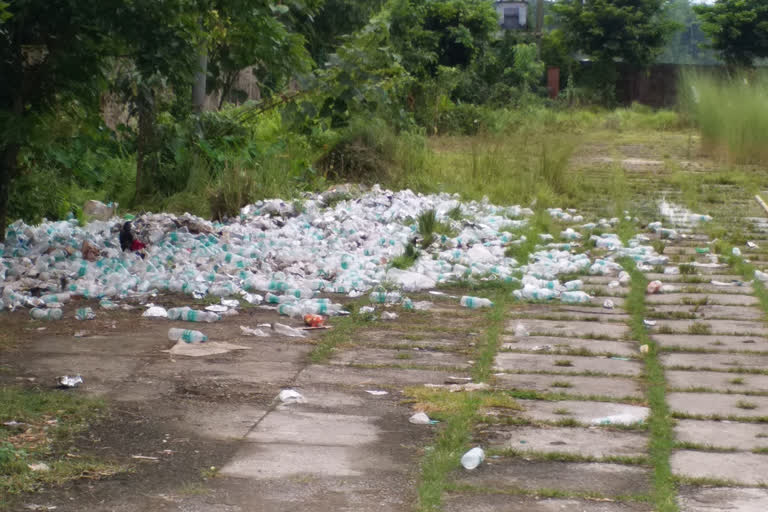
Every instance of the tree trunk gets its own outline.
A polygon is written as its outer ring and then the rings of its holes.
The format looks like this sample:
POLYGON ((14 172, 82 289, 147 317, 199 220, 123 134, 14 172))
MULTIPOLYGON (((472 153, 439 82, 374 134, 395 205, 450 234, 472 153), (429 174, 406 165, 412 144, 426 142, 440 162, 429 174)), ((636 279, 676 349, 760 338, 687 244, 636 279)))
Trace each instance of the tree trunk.
POLYGON ((153 155, 154 119, 155 115, 154 108, 154 98, 152 90, 141 93, 138 102, 138 110, 139 116, 138 123, 136 177, 136 200, 145 194, 147 186, 151 179, 151 169, 152 171, 151 159, 153 155))
POLYGON ((0 242, 4 242, 7 227, 8 213, 9 195, 11 182, 18 172, 18 156, 20 148, 18 144, 11 144, 5 146, 0 153, 0 242))
POLYGON ((194 111, 197 113, 203 112, 205 107, 206 93, 207 57, 207 55, 204 48, 201 48, 201 52, 198 56, 198 70, 195 74, 194 84, 192 90, 192 98, 194 111))

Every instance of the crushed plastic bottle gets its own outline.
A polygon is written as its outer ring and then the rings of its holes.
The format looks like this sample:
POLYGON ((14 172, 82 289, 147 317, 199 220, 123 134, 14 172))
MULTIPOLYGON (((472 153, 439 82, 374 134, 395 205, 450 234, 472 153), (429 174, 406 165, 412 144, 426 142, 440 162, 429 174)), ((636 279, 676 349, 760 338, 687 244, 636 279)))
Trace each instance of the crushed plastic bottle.
POLYGON ((589 303, 591 300, 591 296, 586 293, 582 291, 565 291, 567 292, 562 292, 560 298, 563 303, 567 303, 571 304, 576 303, 589 303))
POLYGON ((285 336, 302 338, 306 337, 306 332, 280 323, 276 323, 271 327, 276 333, 285 336))
POLYGON ((460 300, 460 304, 465 307, 469 309, 476 309, 488 307, 493 307, 493 303, 490 299, 468 296, 462 296, 460 300))
POLYGON ((208 341, 208 337, 200 331, 175 328, 171 328, 168 332, 168 339, 172 341, 183 341, 186 343, 200 343, 208 341))
POLYGON ((38 320, 59 320, 63 317, 63 313, 61 309, 51 309, 35 308, 30 311, 30 315, 33 319, 38 320))
POLYGON ((210 323, 218 321, 221 319, 220 315, 212 312, 192 310, 190 307, 182 307, 180 308, 172 308, 167 311, 168 319, 171 320, 180 320, 192 322, 203 322, 210 323))
POLYGON ((76 310, 75 317, 78 320, 91 320, 95 318, 95 314, 89 306, 84 308, 79 308, 76 310))

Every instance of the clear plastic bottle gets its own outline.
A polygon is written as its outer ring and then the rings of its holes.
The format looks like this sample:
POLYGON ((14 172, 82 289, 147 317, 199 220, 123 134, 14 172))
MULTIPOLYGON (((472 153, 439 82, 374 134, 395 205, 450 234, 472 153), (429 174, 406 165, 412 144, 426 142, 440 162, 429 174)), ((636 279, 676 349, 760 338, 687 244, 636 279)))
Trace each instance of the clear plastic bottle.
POLYGON ((221 318, 218 314, 211 312, 193 310, 187 307, 181 308, 173 308, 168 310, 168 318, 171 320, 180 320, 192 322, 204 322, 209 323, 218 321, 221 318))
POLYGON ((493 307, 493 302, 488 299, 468 296, 462 296, 460 300, 461 305, 470 309, 476 309, 486 307, 493 307))
POLYGON ((485 457, 485 454, 482 448, 478 447, 475 447, 466 452, 461 458, 461 465, 466 469, 471 470, 477 468, 483 461, 485 457))
POLYGON ((47 304, 54 303, 65 303, 71 299, 71 293, 55 293, 57 294, 52 294, 41 297, 42 301, 47 304))
POLYGON ((30 311, 31 318, 38 320, 58 320, 62 318, 63 312, 59 309, 51 309, 35 308, 30 311))
POLYGON ((295 303, 297 299, 293 296, 287 295, 278 296, 271 293, 267 293, 265 298, 265 302, 269 304, 280 304, 295 303))
POLYGON ((303 316, 302 308, 296 305, 290 304, 280 304, 278 307, 278 313, 281 315, 297 318, 303 316))
POLYGON ((582 291, 566 291, 561 293, 561 300, 563 303, 567 303, 571 304, 576 303, 590 303, 591 298, 588 294, 582 291))
POLYGON ((199 331, 176 328, 170 328, 168 334, 168 340, 175 341, 181 340, 187 343, 201 343, 207 341, 208 337, 199 331))

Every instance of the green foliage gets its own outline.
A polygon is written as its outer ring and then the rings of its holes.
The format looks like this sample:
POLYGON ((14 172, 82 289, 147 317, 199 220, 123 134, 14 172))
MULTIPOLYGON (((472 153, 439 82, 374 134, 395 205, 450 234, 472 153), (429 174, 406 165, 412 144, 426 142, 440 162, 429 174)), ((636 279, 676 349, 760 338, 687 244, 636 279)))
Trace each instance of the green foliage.
POLYGON ((683 77, 683 94, 681 94, 681 106, 701 132, 705 149, 728 160, 738 163, 768 163, 768 97, 765 92, 768 85, 768 74, 762 71, 748 74, 737 74, 731 77, 719 77, 710 75, 690 73, 683 77))
POLYGON ((694 10, 702 20, 701 29, 712 38, 712 47, 719 52, 725 61, 732 65, 750 67, 754 65, 756 59, 768 57, 768 3, 758 0, 717 0, 714 4, 708 5, 703 4, 694 6, 694 10))
POLYGON ((394 258, 391 263, 392 267, 404 270, 411 267, 415 263, 419 256, 419 251, 413 243, 408 243, 405 247, 404 252, 400 255, 394 258))
POLYGON ((718 62, 713 51, 707 47, 711 45, 711 38, 702 30, 701 22, 694 11, 693 6, 690 0, 672 0, 667 5, 664 11, 664 17, 678 25, 678 29, 671 34, 662 53, 658 58, 658 62, 680 64, 705 64, 710 65, 718 62))
POLYGON ((638 68, 644 68, 651 64, 660 53, 667 38, 677 25, 661 16, 665 0, 563 0, 552 7, 557 14, 566 42, 571 49, 582 52, 596 63, 592 71, 596 83, 606 83, 603 94, 606 101, 611 101, 615 93, 613 89, 616 79, 616 61, 619 60, 638 68))

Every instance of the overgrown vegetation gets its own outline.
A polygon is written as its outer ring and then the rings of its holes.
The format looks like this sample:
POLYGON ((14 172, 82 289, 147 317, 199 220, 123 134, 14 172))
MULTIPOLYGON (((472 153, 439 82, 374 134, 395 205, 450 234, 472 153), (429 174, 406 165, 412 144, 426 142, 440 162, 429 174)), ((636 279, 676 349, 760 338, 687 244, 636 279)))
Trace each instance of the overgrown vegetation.
POLYGON ((96 479, 110 476, 125 469, 113 463, 83 456, 67 457, 66 453, 75 435, 93 421, 97 421, 105 406, 103 402, 64 393, 22 389, 15 387, 0 387, 0 508, 10 505, 15 496, 21 493, 33 492, 44 485, 60 485, 70 480, 82 478, 96 479))

